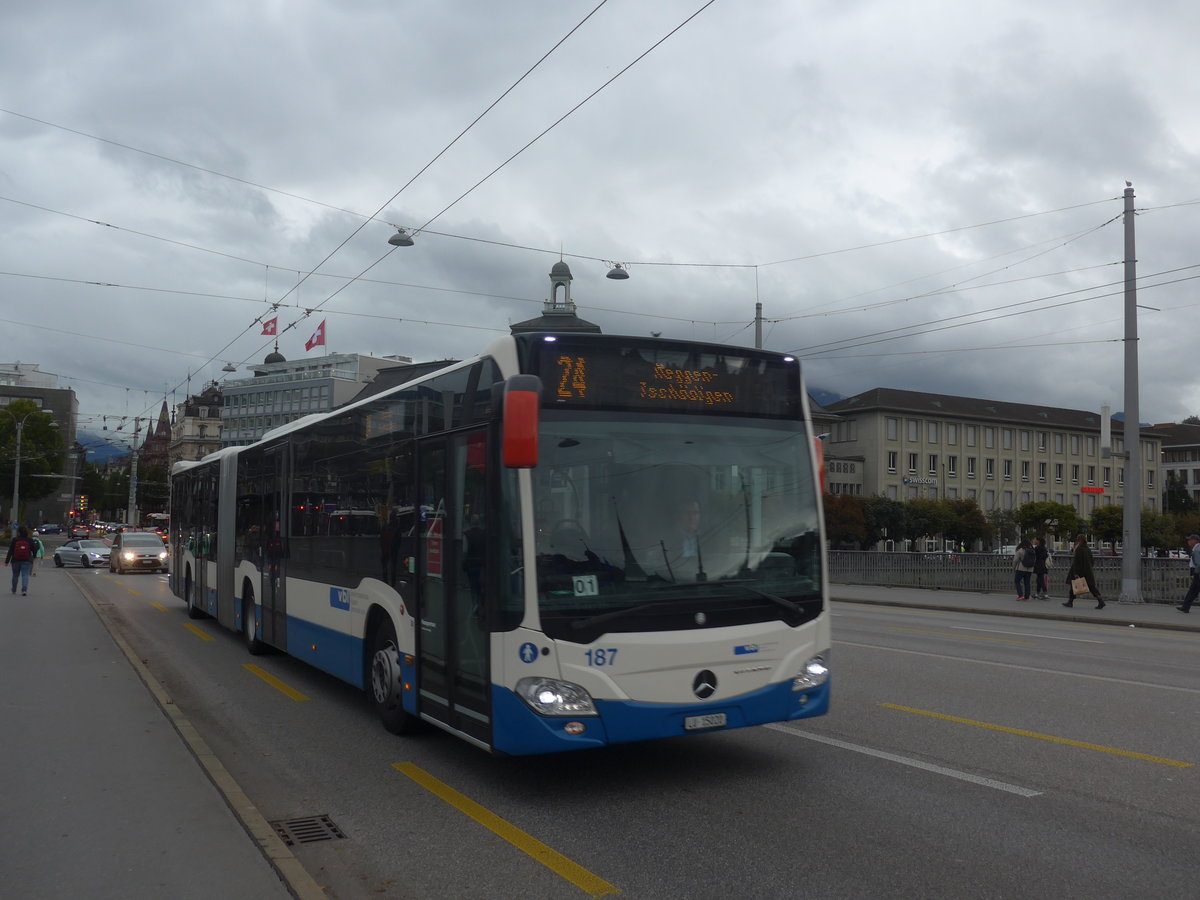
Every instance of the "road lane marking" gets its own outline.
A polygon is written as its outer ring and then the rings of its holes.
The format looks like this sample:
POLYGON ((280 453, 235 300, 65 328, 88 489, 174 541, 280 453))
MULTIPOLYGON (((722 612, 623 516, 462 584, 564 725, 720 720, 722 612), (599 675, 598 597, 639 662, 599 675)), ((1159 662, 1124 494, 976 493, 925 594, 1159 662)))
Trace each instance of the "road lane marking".
POLYGON ((213 641, 214 637, 210 635, 197 626, 191 623, 183 623, 183 626, 200 638, 206 641, 213 641))
POLYGON ((130 594, 139 597, 143 595, 135 588, 129 587, 127 589, 130 594))
POLYGON ((1033 646, 1036 642, 1010 640, 1002 638, 991 638, 980 636, 933 631, 895 626, 888 626, 888 630, 937 636, 941 636, 998 642, 1003 643, 1033 646))
POLYGON ((983 632, 1021 636, 1033 637, 1041 639, 1097 644, 1104 644, 1108 642, 1097 640, 1062 637, 1032 633, 1017 632, 995 629, 974 628, 966 626, 951 625, 950 627, 958 629, 983 632))
POLYGON ((552 871, 594 898, 618 894, 620 890, 464 795, 412 763, 393 763, 392 767, 552 871))
POLYGON ((1011 669, 1023 672, 1052 675, 1098 681, 1125 686, 1149 688, 1200 695, 1200 689, 1170 685, 1149 683, 1130 679, 1071 672, 995 661, 961 657, 944 654, 856 642, 835 640, 834 644, 844 646, 870 649, 958 662, 1011 669))
POLYGON ((261 679, 265 682, 293 700, 298 702, 307 701, 309 698, 291 687, 275 676, 254 664, 243 664, 244 668, 261 679))
POLYGON ((929 711, 888 703, 879 703, 881 707, 1004 733, 1135 759, 1178 768, 1194 767, 1194 763, 1170 759, 1051 735, 929 711))
POLYGON ((167 608, 162 604, 156 601, 151 601, 149 605, 158 610, 162 612, 167 612, 167 608))
POLYGON ((930 763, 808 732, 801 731, 776 723, 770 723, 763 727, 798 737, 885 760, 940 775, 1025 797, 1041 796, 1042 792, 936 765, 930 763))

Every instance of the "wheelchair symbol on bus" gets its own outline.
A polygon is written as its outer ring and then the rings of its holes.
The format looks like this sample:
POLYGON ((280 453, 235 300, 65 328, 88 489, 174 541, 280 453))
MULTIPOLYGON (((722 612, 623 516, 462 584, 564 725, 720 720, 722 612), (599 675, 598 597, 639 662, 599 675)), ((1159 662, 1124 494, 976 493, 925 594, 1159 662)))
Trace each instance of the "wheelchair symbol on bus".
POLYGON ((532 663, 538 658, 538 651, 535 645, 531 642, 525 642, 519 648, 519 655, 522 661, 527 664, 532 663))

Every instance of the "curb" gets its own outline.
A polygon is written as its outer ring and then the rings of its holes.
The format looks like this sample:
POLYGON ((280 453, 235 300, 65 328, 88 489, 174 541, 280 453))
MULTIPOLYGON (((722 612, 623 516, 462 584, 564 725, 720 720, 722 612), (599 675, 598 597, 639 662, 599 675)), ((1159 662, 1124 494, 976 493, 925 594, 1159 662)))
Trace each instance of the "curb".
POLYGON ((73 583, 90 605, 114 642, 129 662, 160 708, 246 831, 275 870, 287 889, 299 900, 327 900, 327 893, 302 866, 193 726, 119 632, 119 626, 101 601, 94 597, 91 589, 72 578, 73 583))

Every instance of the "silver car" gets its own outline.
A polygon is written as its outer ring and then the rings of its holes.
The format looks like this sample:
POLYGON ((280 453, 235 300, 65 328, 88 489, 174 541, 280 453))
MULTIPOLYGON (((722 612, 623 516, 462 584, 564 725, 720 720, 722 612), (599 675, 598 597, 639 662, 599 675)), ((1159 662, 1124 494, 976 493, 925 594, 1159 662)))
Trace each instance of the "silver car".
POLYGON ((99 566, 108 566, 110 559, 111 549, 108 544, 100 540, 83 539, 70 541, 55 550, 54 555, 54 563, 58 568, 68 564, 86 567, 99 566))

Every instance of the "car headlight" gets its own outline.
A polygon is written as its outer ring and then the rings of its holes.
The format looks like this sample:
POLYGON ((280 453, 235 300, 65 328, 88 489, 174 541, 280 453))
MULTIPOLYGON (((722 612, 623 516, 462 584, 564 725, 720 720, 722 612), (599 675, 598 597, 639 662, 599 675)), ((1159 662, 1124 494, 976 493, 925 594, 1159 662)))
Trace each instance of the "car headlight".
POLYGON ((825 684, 829 676, 829 669, 824 656, 818 655, 811 658, 805 663, 802 673, 793 679, 792 690, 796 692, 810 689, 825 684))
POLYGON ((166 560, 168 556, 168 554, 165 550, 159 553, 159 559, 162 560, 166 560))
POLYGON ((591 697, 584 688, 571 682, 545 677, 527 677, 519 680, 516 686, 516 692, 537 714, 545 716, 593 716, 598 715, 591 697))
POLYGON ((136 558, 136 554, 132 551, 124 551, 121 555, 124 560, 131 561, 136 558))

